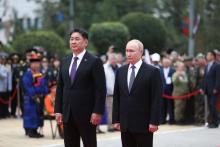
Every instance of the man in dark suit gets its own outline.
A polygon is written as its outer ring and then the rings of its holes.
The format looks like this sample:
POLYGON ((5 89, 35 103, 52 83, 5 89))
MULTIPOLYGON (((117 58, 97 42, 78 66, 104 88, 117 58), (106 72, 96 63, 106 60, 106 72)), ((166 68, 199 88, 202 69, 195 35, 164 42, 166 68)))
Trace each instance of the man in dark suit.
POLYGON ((116 74, 116 78, 115 83, 113 101, 113 121, 114 127, 121 130, 121 138, 123 147, 151 147, 153 144, 153 132, 158 131, 159 117, 159 111, 160 107, 159 102, 161 98, 162 94, 162 83, 159 69, 147 64, 142 61, 143 48, 143 44, 138 40, 132 40, 127 43, 126 48, 126 54, 127 60, 129 64, 123 66, 119 68, 116 74))
MULTIPOLYGON (((172 95, 173 89, 172 76, 175 71, 171 66, 172 65, 172 61, 167 57, 163 57, 162 62, 162 67, 160 67, 161 77, 162 77, 163 89, 163 93, 167 95, 172 95)), ((161 110, 160 123, 162 124, 166 123, 166 118, 168 113, 169 115, 169 123, 172 124, 175 122, 174 113, 174 101, 175 100, 171 99, 162 98, 161 101, 161 110)))
POLYGON ((61 62, 56 95, 55 106, 56 119, 59 124, 63 122, 64 126, 64 139, 65 147, 80 147, 80 138, 82 138, 83 143, 85 147, 97 147, 96 130, 96 125, 100 123, 101 117, 104 111, 105 103, 106 92, 105 75, 102 63, 100 59, 92 55, 85 50, 88 44, 88 33, 81 29, 74 29, 70 34, 70 38, 69 43, 73 54, 65 58, 61 62))
POLYGON ((210 118, 208 126, 210 128, 217 128, 219 124, 218 119, 218 112, 216 107, 217 105, 217 99, 220 93, 220 65, 215 61, 216 59, 216 53, 213 51, 209 51, 206 56, 207 62, 208 63, 205 70, 204 85, 204 91, 208 98, 209 109, 210 113, 210 118))

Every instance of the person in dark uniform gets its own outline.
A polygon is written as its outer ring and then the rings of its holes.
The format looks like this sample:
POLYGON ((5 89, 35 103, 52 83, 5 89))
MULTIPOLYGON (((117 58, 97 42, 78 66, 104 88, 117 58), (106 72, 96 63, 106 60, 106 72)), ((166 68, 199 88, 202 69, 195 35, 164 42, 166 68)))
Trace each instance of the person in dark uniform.
POLYGON ((15 53, 12 53, 10 57, 12 61, 11 68, 12 66, 12 90, 11 97, 13 97, 12 101, 11 102, 11 110, 10 114, 12 117, 16 117, 16 110, 18 102, 18 98, 17 100, 18 95, 16 94, 19 94, 17 90, 19 82, 19 64, 20 58, 19 54, 15 53))

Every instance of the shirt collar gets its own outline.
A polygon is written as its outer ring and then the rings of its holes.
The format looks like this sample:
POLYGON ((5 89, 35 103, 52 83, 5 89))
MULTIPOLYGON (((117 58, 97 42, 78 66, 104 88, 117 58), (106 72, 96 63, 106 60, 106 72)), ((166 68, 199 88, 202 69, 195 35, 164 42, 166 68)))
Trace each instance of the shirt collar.
MULTIPOLYGON (((134 65, 136 69, 139 69, 142 64, 143 61, 141 59, 136 63, 134 65)), ((131 68, 132 64, 130 64, 129 66, 129 70, 131 68)))
POLYGON ((213 61, 212 61, 207 64, 211 65, 215 62, 213 61))
MULTIPOLYGON (((78 59, 78 60, 82 60, 83 57, 86 52, 86 49, 84 49, 81 53, 77 55, 78 59)), ((77 56, 73 53, 73 58, 72 59, 77 56)))
POLYGON ((170 68, 171 67, 168 67, 164 68, 164 70, 169 70, 170 68))

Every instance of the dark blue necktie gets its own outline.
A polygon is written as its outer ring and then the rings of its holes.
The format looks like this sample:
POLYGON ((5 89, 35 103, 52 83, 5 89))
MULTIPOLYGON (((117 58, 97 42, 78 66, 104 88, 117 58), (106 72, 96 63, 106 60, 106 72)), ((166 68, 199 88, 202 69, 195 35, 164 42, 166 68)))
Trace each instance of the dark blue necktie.
POLYGON ((72 65, 71 72, 70 73, 71 83, 73 83, 75 78, 76 73, 77 63, 78 57, 74 57, 74 61, 72 65))
POLYGON ((133 65, 131 66, 132 70, 130 77, 129 86, 128 84, 129 88, 128 86, 129 89, 129 93, 130 92, 135 78, 135 66, 133 65))

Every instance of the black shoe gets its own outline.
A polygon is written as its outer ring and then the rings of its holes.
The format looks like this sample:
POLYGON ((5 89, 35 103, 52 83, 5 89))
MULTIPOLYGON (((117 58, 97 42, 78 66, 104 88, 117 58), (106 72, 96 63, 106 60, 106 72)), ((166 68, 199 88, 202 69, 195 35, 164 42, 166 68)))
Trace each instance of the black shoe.
POLYGON ((166 124, 168 122, 165 120, 161 121, 160 122, 161 126, 162 124, 166 124))
POLYGON ((112 132, 117 131, 113 128, 109 128, 108 131, 108 132, 112 132))
POLYGON ((29 129, 25 129, 25 135, 28 136, 29 134, 29 129))
POLYGON ((31 129, 32 130, 29 130, 28 136, 31 138, 41 138, 45 136, 39 133, 35 130, 31 129))
POLYGON ((98 134, 104 134, 105 132, 99 129, 97 129, 96 132, 98 134))
POLYGON ((186 125, 186 124, 185 120, 180 120, 175 122, 177 123, 175 124, 180 125, 186 125))
POLYGON ((169 121, 170 126, 171 125, 176 124, 176 121, 169 121))
POLYGON ((218 125, 214 124, 208 124, 208 128, 218 128, 218 125))

